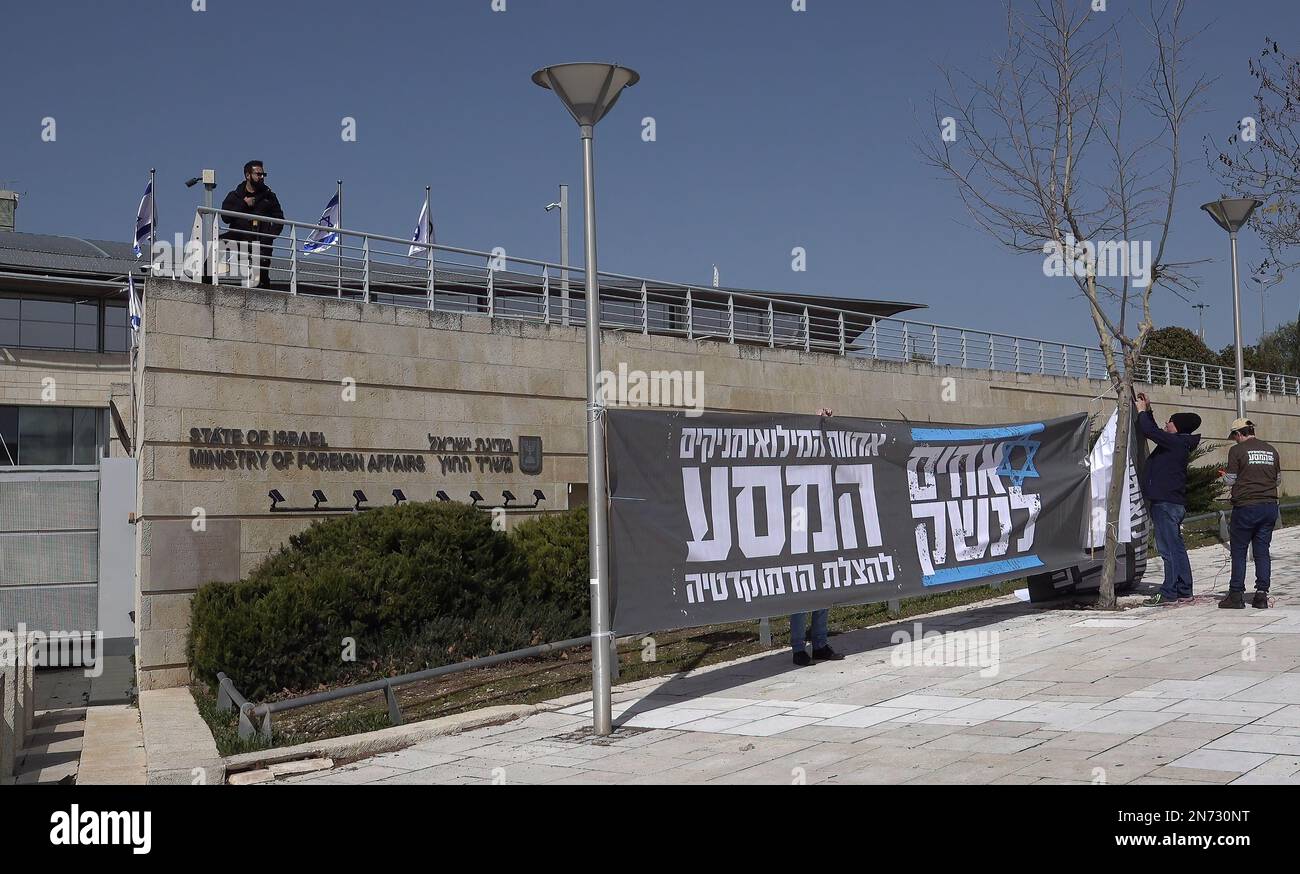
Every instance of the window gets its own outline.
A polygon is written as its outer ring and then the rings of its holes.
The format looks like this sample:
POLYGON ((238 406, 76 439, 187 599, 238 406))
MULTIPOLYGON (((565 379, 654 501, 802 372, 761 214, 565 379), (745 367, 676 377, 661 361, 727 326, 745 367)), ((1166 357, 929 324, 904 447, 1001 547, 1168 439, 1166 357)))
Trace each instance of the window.
POLYGON ((125 352, 130 347, 125 302, 79 299, 9 295, 0 297, 0 346, 100 352, 125 352))
POLYGON ((130 332, 128 322, 128 308, 126 303, 105 302, 104 310, 104 342, 103 351, 108 352, 127 352, 130 347, 130 332))
POLYGON ((105 409, 41 406, 0 406, 0 466, 25 465, 91 465, 96 463, 106 448, 105 409))
POLYGON ((15 466, 18 462, 17 407, 0 407, 0 467, 15 466))
POLYGON ((0 298, 0 346, 19 346, 20 300, 13 298, 0 298))
POLYGON ((19 419, 19 443, 22 463, 28 465, 55 465, 71 463, 72 437, 72 412, 71 408, 45 407, 26 407, 21 409, 19 419))

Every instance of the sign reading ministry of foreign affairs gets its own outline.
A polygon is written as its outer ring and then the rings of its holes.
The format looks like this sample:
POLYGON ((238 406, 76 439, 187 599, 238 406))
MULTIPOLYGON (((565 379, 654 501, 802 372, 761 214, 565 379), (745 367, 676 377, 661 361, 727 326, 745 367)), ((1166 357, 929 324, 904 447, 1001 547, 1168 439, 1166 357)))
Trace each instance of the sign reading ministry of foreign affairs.
POLYGON ((427 435, 428 447, 418 452, 373 452, 332 447, 322 431, 247 429, 215 427, 189 429, 189 466, 194 469, 244 471, 291 471, 377 473, 407 473, 445 475, 452 473, 483 474, 510 474, 516 472, 516 455, 519 472, 528 475, 540 474, 543 466, 542 439, 534 436, 520 436, 517 451, 514 440, 500 437, 427 435))
POLYGON ((1078 565, 1086 559, 1083 547, 1089 492, 1086 415, 1013 425, 982 427, 919 427, 908 423, 835 417, 709 413, 699 419, 662 411, 612 410, 607 413, 614 627, 624 635, 804 612, 840 604, 876 602, 998 582, 1078 565))

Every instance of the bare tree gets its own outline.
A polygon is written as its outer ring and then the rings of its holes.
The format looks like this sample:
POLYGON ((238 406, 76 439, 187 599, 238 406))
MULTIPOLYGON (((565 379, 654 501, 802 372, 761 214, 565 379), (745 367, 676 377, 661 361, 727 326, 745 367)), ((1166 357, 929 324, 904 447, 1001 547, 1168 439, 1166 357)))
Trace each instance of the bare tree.
POLYGON ((945 71, 946 93, 932 98, 935 121, 955 135, 922 138, 917 145, 926 161, 951 178, 976 224, 1011 250, 1044 256, 1044 273, 1070 276, 1088 304, 1120 410, 1115 456, 1119 461, 1106 500, 1107 526, 1098 607, 1113 608, 1119 510, 1125 481, 1122 459, 1128 458, 1134 376, 1144 343, 1152 329, 1151 298, 1156 288, 1176 290, 1186 286, 1185 265, 1165 260, 1176 197, 1182 185, 1181 133, 1209 83, 1202 78, 1185 85, 1181 79, 1191 36, 1182 33, 1183 0, 1154 1, 1139 24, 1151 57, 1134 83, 1126 82, 1118 13, 1104 11, 1105 4, 1080 0, 1030 0, 1006 6, 1007 43, 986 78, 945 71))
POLYGON ((1300 183, 1300 58, 1291 57, 1272 40, 1267 38, 1258 58, 1251 58, 1248 63, 1250 75, 1257 80, 1254 115, 1242 118, 1237 130, 1211 160, 1223 185, 1235 195, 1263 199, 1267 204, 1253 214, 1250 224, 1266 245, 1267 257, 1256 269, 1256 273, 1278 275, 1300 266, 1300 183))

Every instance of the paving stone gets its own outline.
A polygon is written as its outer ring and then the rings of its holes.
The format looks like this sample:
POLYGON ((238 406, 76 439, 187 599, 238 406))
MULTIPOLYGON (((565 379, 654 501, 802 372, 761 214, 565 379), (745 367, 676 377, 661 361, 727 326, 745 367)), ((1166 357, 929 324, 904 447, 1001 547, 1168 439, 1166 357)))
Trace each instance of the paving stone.
POLYGON ((1135 711, 1122 711, 1107 714, 1089 722, 1084 723, 1071 730, 1076 732, 1132 735, 1150 730, 1164 724, 1178 719, 1179 715, 1165 711, 1157 712, 1135 711))
POLYGON ((1268 703, 1230 700, 1208 700, 1188 699, 1174 704, 1165 710, 1166 713, 1186 713, 1219 716, 1241 716, 1256 719, 1281 709, 1283 705, 1268 703))
POLYGON ((898 708, 874 706, 867 706, 842 715, 823 720, 818 724, 828 727, 854 727, 859 728, 871 726, 906 716, 910 711, 905 708, 898 708))
POLYGON ((1204 745, 1204 749, 1236 751, 1285 755, 1300 755, 1300 736, 1249 734, 1235 731, 1204 745))
POLYGON ((778 715, 736 726, 725 730, 720 733, 758 737, 768 737, 787 731, 819 722, 819 720, 809 717, 800 717, 789 715, 778 715))
POLYGON ((1268 761, 1272 756, 1263 753, 1241 752, 1225 749, 1215 749, 1203 748, 1192 752, 1170 763, 1170 767, 1231 772, 1241 774, 1249 771, 1268 761))

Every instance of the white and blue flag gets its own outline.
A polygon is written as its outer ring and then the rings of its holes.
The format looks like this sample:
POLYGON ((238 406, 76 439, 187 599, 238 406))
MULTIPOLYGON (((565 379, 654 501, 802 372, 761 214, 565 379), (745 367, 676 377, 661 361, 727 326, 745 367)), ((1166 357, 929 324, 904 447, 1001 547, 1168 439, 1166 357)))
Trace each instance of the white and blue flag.
POLYGON ((428 199, 426 198, 421 209, 417 222, 417 226, 412 238, 412 244, 409 250, 410 257, 428 253, 430 247, 436 242, 434 225, 431 217, 428 199))
POLYGON ((154 200, 153 183, 150 181, 140 202, 135 225, 134 254, 138 259, 142 253, 142 245, 147 244, 152 237, 156 220, 156 212, 154 200))
MULTIPOLYGON (((327 250, 338 242, 338 230, 313 230, 302 246, 304 254, 318 254, 327 250)), ((328 228, 337 229, 339 225, 339 215, 340 205, 339 196, 337 192, 330 200, 317 224, 328 228)))
POLYGON ((128 272, 129 314, 129 324, 133 332, 138 332, 141 326, 142 318, 142 307, 134 283, 133 275, 128 272))

